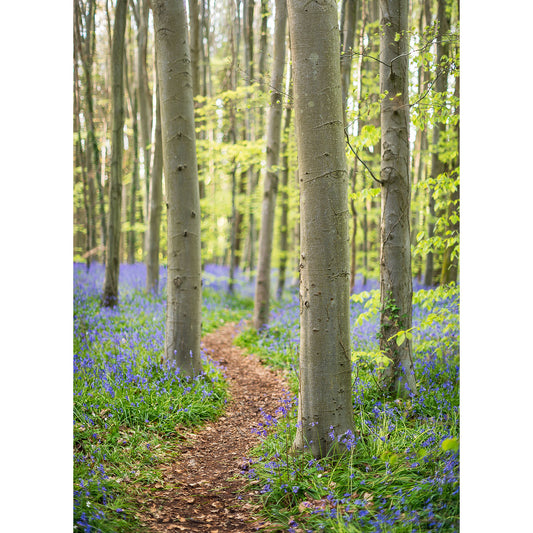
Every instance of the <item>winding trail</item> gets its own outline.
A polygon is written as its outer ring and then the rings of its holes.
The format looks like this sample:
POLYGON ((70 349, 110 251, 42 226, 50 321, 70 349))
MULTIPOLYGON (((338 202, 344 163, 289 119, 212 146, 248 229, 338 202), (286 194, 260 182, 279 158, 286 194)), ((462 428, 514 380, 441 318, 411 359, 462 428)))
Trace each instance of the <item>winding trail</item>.
POLYGON ((153 496, 143 502, 143 514, 139 517, 151 532, 179 531, 219 533, 250 533, 268 526, 257 518, 258 505, 253 502, 259 492, 246 489, 247 481, 240 473, 245 465, 248 452, 259 443, 259 437, 250 430, 264 421, 261 410, 273 416, 289 388, 282 377, 262 364, 256 356, 250 355, 232 344, 233 338, 237 332, 235 324, 228 324, 203 338, 202 345, 207 355, 222 365, 229 387, 229 400, 224 415, 214 422, 209 423, 196 432, 186 433, 187 441, 175 444, 180 447, 180 455, 176 463, 161 465, 164 483, 159 485, 153 496))

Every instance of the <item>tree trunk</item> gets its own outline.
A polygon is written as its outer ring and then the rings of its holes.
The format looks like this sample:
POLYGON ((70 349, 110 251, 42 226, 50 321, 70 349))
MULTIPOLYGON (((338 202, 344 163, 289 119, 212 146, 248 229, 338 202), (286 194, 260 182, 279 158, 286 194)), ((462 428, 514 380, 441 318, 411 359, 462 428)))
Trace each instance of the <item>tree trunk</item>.
POLYGON ((151 155, 151 148, 150 150, 153 113, 152 94, 151 94, 148 81, 147 60, 148 29, 149 11, 148 0, 138 0, 139 12, 139 25, 137 35, 137 61, 138 89, 141 142, 143 152, 145 189, 144 194, 145 201, 143 205, 144 215, 145 220, 148 220, 150 191, 151 155))
POLYGON ((112 47, 112 108, 113 112, 112 133, 112 155, 111 159, 108 233, 108 239, 106 251, 106 263, 102 301, 102 305, 106 307, 113 307, 118 304, 118 292, 120 253, 121 218, 122 182, 122 167, 124 116, 124 43, 127 7, 127 0, 117 0, 116 7, 112 47))
POLYGON ((200 94, 201 85, 200 82, 200 53, 201 49, 200 22, 200 11, 199 0, 188 0, 189 12, 190 44, 191 68, 193 95, 195 96, 200 94))
MULTIPOLYGON (((351 69, 355 39, 356 11, 356 0, 344 0, 343 4, 345 11, 345 16, 342 31, 344 36, 342 45, 341 66, 342 92, 342 98, 344 114, 346 113, 347 102, 349 90, 351 86, 351 69)), ((345 127, 346 125, 346 117, 345 119, 345 127)))
POLYGON ((135 224, 136 222, 137 193, 139 177, 139 161, 138 138, 137 101, 138 103, 137 92, 135 88, 134 89, 132 108, 133 133, 132 137, 133 151, 132 157, 133 161, 132 167, 132 174, 130 191, 129 218, 129 229, 127 239, 127 258, 128 264, 135 264, 136 238, 135 224))
POLYGON ((201 279, 200 212, 193 98, 187 25, 187 17, 184 0, 152 0, 156 41, 157 70, 160 87, 160 96, 164 170, 168 208, 168 268, 165 358, 176 363, 185 376, 196 376, 201 370, 200 348, 201 304, 201 279))
POLYGON ((300 452, 307 448, 316 458, 343 451, 347 447, 337 439, 349 436, 353 429, 353 413, 352 409, 349 298, 350 293, 348 179, 346 165, 339 53, 340 45, 337 17, 337 3, 332 0, 326 0, 318 4, 300 0, 289 0, 288 7, 294 82, 296 135, 299 165, 301 222, 300 284, 300 345, 298 423, 293 449, 300 452))
MULTIPOLYGON (((356 0, 344 0, 343 4, 342 35, 342 51, 340 63, 341 72, 344 127, 348 128, 346 112, 348 97, 348 93, 351 86, 351 70, 355 40, 356 10, 356 0)), ((356 247, 357 225, 357 212, 354 199, 350 199, 351 220, 350 271, 350 289, 354 286, 356 270, 356 247)), ((354 167, 349 171, 351 187, 351 192, 355 194, 357 166, 357 159, 354 157, 354 167)))
POLYGON ((151 178, 149 204, 146 263, 147 265, 147 292, 157 294, 159 289, 159 252, 160 236, 161 214, 162 190, 163 157, 162 150, 161 127, 160 102, 159 95, 159 88, 157 85, 156 90, 155 143, 151 168, 151 178))
MULTIPOLYGON (((269 0, 261 0, 260 9, 259 53, 258 66, 258 73, 255 75, 259 82, 260 92, 265 92, 266 88, 265 80, 266 66, 266 60, 268 52, 267 44, 268 40, 268 32, 269 0)), ((255 244, 257 241, 257 227, 255 213, 255 207, 250 199, 248 214, 248 228, 244 255, 250 278, 255 267, 255 244)), ((247 194, 249 199, 254 198, 256 188, 259 182, 261 170, 255 170, 251 169, 249 173, 249 177, 247 185, 247 194)), ((261 112, 255 115, 255 126, 254 128, 255 138, 261 138, 264 134, 264 114, 261 112)))
POLYGON ((282 182, 280 196, 281 217, 280 220, 280 256, 277 295, 277 300, 281 299, 285 285, 286 271, 289 249, 288 241, 289 231, 288 223, 289 201, 288 181, 289 173, 289 156, 288 151, 291 119, 292 115, 292 101, 293 97, 292 84, 291 63, 289 60, 287 79, 288 95, 285 113, 285 119, 283 131, 283 140, 281 148, 282 158, 282 182))
MULTIPOLYGON (((232 184, 231 204, 232 208, 231 215, 230 244, 230 260, 228 290, 229 295, 234 293, 235 279, 235 273, 238 266, 240 251, 240 230, 242 218, 237 201, 237 165, 233 157, 231 182, 232 184)), ((230 44, 231 62, 229 72, 229 89, 233 91, 237 90, 237 83, 236 62, 239 56, 240 40, 240 20, 238 11, 232 1, 229 8, 230 27, 230 44)), ((232 99, 228 109, 229 117, 229 125, 228 138, 233 144, 237 144, 237 129, 236 106, 235 99, 232 99)))
POLYGON ((83 188, 83 202, 85 213, 86 230, 85 247, 86 268, 89 272, 91 261, 91 241, 94 233, 93 218, 89 213, 90 209, 88 196, 89 196, 88 190, 87 175, 90 162, 90 158, 84 152, 82 144, 82 139, 80 115, 81 111, 80 106, 80 85, 78 73, 78 68, 79 56, 82 56, 81 17, 79 3, 74 3, 74 65, 73 118, 73 130, 76 140, 74 155, 74 182, 76 182, 77 174, 81 175, 83 188))
POLYGON ((407 23, 408 19, 408 0, 381 0, 381 35, 380 92, 387 95, 382 101, 381 114, 382 149, 381 154, 381 223, 380 278, 381 302, 380 349, 392 362, 384 369, 382 380, 387 391, 400 397, 416 391, 410 339, 406 337, 403 343, 397 344, 397 337, 391 338, 400 331, 410 329, 412 318, 412 289, 410 235, 409 128, 408 67, 407 55, 408 43, 407 23))
POLYGON ((267 51, 268 29, 269 0, 261 0, 260 11, 261 21, 260 30, 259 49, 260 53, 258 62, 260 91, 265 92, 265 81, 266 63, 267 51))
MULTIPOLYGON (((437 36, 436 71, 437 78, 434 84, 434 89, 436 93, 445 94, 448 86, 447 81, 448 69, 441 66, 443 56, 447 56, 449 52, 449 46, 443 39, 449 30, 449 22, 445 12, 445 0, 438 0, 438 7, 437 18, 439 22, 439 28, 437 36)), ((433 180, 437 180, 438 176, 447 170, 444 163, 439 157, 439 152, 438 148, 439 140, 446 131, 446 124, 444 120, 440 120, 433 128, 431 174, 433 180)), ((428 239, 432 238, 434 234, 436 213, 435 208, 434 187, 430 186, 429 191, 430 196, 428 206, 429 213, 428 230, 428 239)), ((425 285, 434 285, 434 254, 430 250, 426 258, 425 285)))
MULTIPOLYGON (((250 214, 253 210, 252 200, 255 187, 254 180, 254 170, 253 166, 249 166, 241 173, 240 186, 240 194, 246 198, 246 208, 243 206, 241 223, 244 227, 245 215, 248 215, 248 223, 247 234, 241 236, 244 242, 240 259, 243 259, 240 263, 244 270, 247 266, 249 272, 251 272, 253 260, 253 251, 254 241, 251 237, 253 230, 253 214, 250 219, 250 214)), ((244 82, 248 88, 254 83, 254 33, 253 29, 254 13, 254 0, 243 0, 243 14, 242 23, 244 67, 245 71, 244 82)), ((241 105, 243 114, 242 133, 242 140, 246 143, 255 140, 254 116, 255 114, 248 104, 248 93, 244 93, 244 100, 241 105)))
POLYGON ((285 64, 286 6, 286 0, 276 0, 273 63, 271 85, 271 102, 267 122, 266 155, 266 173, 264 183, 261 224, 259 240, 259 252, 254 305, 253 327, 258 330, 268 324, 270 305, 270 284, 271 260, 276 199, 278 184, 278 171, 281 131, 283 80, 283 73, 285 64))
MULTIPOLYGON (((452 282, 457 283, 458 279, 459 260, 458 255, 458 249, 459 243, 455 246, 446 246, 444 254, 440 283, 444 284, 452 282), (453 250, 457 247, 456 254, 453 250)), ((448 229, 452 236, 459 238, 460 230, 459 212, 460 192, 459 184, 451 193, 448 205, 447 218, 448 222, 454 214, 455 218, 451 223, 448 229)), ((457 123, 455 127, 457 131, 457 157, 450 163, 450 178, 455 181, 458 177, 460 165, 460 110, 458 104, 454 112, 457 117, 457 123)), ((460 78, 457 76, 455 87, 455 97, 459 103, 460 93, 460 78)))
MULTIPOLYGON (((79 55, 82 62, 84 77, 84 114, 87 137, 87 148, 86 152, 88 181, 90 196, 95 197, 95 182, 97 191, 101 231, 102 244, 105 248, 107 237, 107 232, 103 190, 101 182, 101 176, 98 144, 96 139, 94 121, 93 83, 92 78, 93 60, 96 40, 95 33, 95 18, 96 8, 94 0, 89 0, 86 6, 89 12, 81 13, 83 5, 78 1, 75 5, 78 22, 81 26, 81 16, 85 17, 85 35, 82 39, 80 27, 78 25, 76 36, 79 43, 79 55)), ((96 201, 90 200, 93 207, 91 217, 93 230, 90 245, 90 250, 96 250, 96 201)), ((91 259, 93 254, 90 254, 91 259)))

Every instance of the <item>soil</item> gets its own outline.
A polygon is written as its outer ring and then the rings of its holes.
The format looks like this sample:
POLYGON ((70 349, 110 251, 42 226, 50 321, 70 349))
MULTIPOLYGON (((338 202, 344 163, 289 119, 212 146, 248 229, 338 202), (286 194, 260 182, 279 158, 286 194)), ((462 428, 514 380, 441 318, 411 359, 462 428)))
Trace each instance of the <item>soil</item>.
POLYGON ((259 443, 259 437, 251 430, 258 427, 265 420, 260 410, 273 416, 287 393, 288 387, 282 376, 262 364, 258 358, 233 345, 233 338, 237 332, 235 324, 228 324, 203 338, 202 344, 206 354, 221 364, 229 386, 229 400, 224 414, 217 420, 207 424, 196 432, 187 434, 187 441, 177 441, 176 446, 181 450, 177 462, 160 466, 164 483, 159 483, 157 489, 143 503, 140 518, 151 532, 179 531, 219 533, 249 533, 269 528, 269 524, 259 518, 258 492, 241 473, 248 466, 247 458, 250 450, 259 443))

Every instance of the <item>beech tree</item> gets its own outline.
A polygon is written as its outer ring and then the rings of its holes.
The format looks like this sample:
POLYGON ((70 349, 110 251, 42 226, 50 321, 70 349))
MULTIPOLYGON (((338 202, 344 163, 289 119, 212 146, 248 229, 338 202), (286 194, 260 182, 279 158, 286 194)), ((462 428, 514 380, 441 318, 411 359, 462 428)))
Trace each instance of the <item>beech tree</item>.
MULTIPOLYGON (((270 107, 275 5, 269 0, 236 0, 215 5, 211 0, 187 0, 190 32, 192 86, 195 91, 196 141, 202 215, 202 263, 231 267, 229 287, 237 289, 241 270, 251 279, 258 267, 260 215, 264 180, 268 113, 270 107)), ((410 70, 417 78, 410 83, 411 185, 411 243, 416 243, 413 267, 421 282, 427 257, 434 264, 425 271, 432 284, 446 283, 458 277, 459 230, 458 119, 459 30, 458 5, 454 0, 420 0, 410 3, 410 48, 406 50, 410 70), (458 92, 454 96, 454 77, 458 92)), ((112 153, 112 66, 118 63, 111 58, 116 1, 74 0, 74 25, 76 100, 74 131, 76 138, 74 193, 74 261, 105 261, 106 237, 111 196, 112 153)), ((348 178, 351 183, 351 273, 360 275, 364 283, 379 276, 381 189, 374 180, 379 176, 381 149, 379 70, 379 0, 342 0, 338 5, 342 22, 339 55, 348 141, 360 158, 348 154, 348 178)), ((145 238, 143 259, 147 261, 150 189, 155 145, 151 126, 155 121, 155 105, 150 94, 155 90, 153 17, 147 13, 148 0, 131 0, 130 32, 127 23, 123 54, 130 87, 124 87, 125 117, 122 169, 120 260, 140 261, 141 233, 145 238)), ((299 262, 299 206, 294 203, 299 194, 293 118, 288 110, 286 118, 289 129, 287 149, 280 148, 279 162, 269 168, 279 171, 276 235, 264 256, 271 254, 271 261, 279 262, 279 294, 299 262)), ((158 245, 165 256, 167 247, 166 230, 161 229, 158 245)), ((400 58, 391 58, 393 70, 401 63, 400 58)))
POLYGON ((408 18, 408 0, 380 0, 381 17, 380 64, 380 91, 384 96, 381 106, 381 130, 382 136, 381 169, 380 288, 381 293, 380 350, 392 361, 383 371, 383 383, 386 391, 399 396, 407 396, 409 391, 416 392, 416 387, 409 334, 400 334, 411 329, 412 313, 412 292, 410 230, 409 133, 408 58, 407 52, 408 46, 407 22, 408 18))
POLYGON ((124 43, 128 0, 117 0, 114 23, 112 47, 112 150, 110 177, 110 184, 109 207, 106 256, 106 262, 102 300, 102 305, 106 307, 113 307, 118 304, 118 289, 119 277, 121 222, 122 174, 123 139, 124 119, 124 43))
POLYGON ((155 135, 152 166, 151 167, 151 181, 149 189, 149 198, 148 223, 146 241, 146 265, 147 269, 146 288, 147 292, 157 293, 159 286, 159 266, 160 234, 162 191, 163 159, 159 92, 157 85, 156 90, 155 135))
POLYGON ((348 182, 343 125, 343 113, 339 55, 340 43, 337 16, 337 3, 333 0, 325 0, 320 3, 310 3, 305 0, 288 0, 288 11, 293 67, 295 118, 300 187, 301 233, 300 266, 300 340, 298 425, 293 449, 299 451, 308 448, 316 458, 337 453, 344 448, 338 439, 353 429, 349 308, 350 291, 348 182))
MULTIPOLYGON (((149 11, 148 0, 132 0, 131 4, 137 27, 137 34, 136 38, 137 44, 137 90, 140 121, 140 138, 143 154, 145 189, 145 201, 143 208, 146 220, 148 219, 150 186, 150 174, 151 170, 150 161, 150 150, 153 109, 152 108, 152 95, 150 91, 147 60, 148 44, 148 33, 149 11)), ((145 237, 145 250, 148 245, 145 237)))
POLYGON ((291 63, 289 57, 287 80, 287 103, 285 113, 285 119, 283 129, 283 139, 281 147, 282 160, 281 169, 281 192, 280 196, 281 212, 279 228, 279 245, 280 253, 278 277, 277 300, 281 299, 285 283, 287 264, 289 249, 289 194, 288 190, 289 184, 289 141, 292 111, 292 101, 293 97, 292 88, 292 82, 291 63))
POLYGON ((186 7, 183 0, 152 0, 155 35, 157 70, 158 71, 164 172, 167 198, 168 264, 165 358, 176 362, 184 375, 196 376, 201 370, 200 348, 201 304, 201 272, 200 211, 192 79, 186 7))
MULTIPOLYGON (((449 30, 449 22, 445 12, 445 0, 438 0, 438 10, 437 12, 438 28, 436 48, 436 78, 434 84, 434 91, 443 95, 447 92, 448 82, 447 84, 448 69, 442 67, 443 56, 449 56, 449 45, 445 39, 449 30)), ((432 178, 436 181, 438 176, 445 171, 445 165, 440 156, 439 151, 435 149, 432 154, 431 165, 431 170, 432 178)), ((429 211, 428 234, 429 240, 433 237, 435 226, 435 200, 432 186, 430 190, 428 206, 429 211)), ((433 129, 433 137, 432 141, 433 147, 437 147, 439 143, 439 139, 444 136, 446 129, 446 119, 443 117, 437 121, 433 129)), ((434 255, 431 249, 426 256, 425 285, 433 285, 434 271, 433 265, 434 255)))
POLYGON ((267 121, 266 158, 266 171, 264 183, 261 223, 259 238, 259 251, 254 304, 253 327, 259 329, 268 323, 270 304, 270 288, 271 260, 276 200, 278 185, 278 169, 281 135, 283 73, 285 62, 285 42, 287 13, 286 6, 286 0, 276 0, 275 20, 274 53, 271 86, 271 102, 267 121))

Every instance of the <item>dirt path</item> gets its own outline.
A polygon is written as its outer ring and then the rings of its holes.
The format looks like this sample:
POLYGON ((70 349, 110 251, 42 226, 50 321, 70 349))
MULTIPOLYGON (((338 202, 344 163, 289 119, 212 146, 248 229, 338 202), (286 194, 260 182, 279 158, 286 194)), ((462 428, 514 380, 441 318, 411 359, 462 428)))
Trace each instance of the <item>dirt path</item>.
POLYGON ((221 533, 233 532, 248 533, 261 529, 261 522, 254 514, 253 498, 258 492, 245 491, 246 481, 240 474, 248 451, 260 441, 250 429, 264 421, 261 411, 274 415, 288 389, 282 378, 261 364, 255 356, 250 356, 231 343, 236 331, 235 325, 229 324, 204 337, 202 343, 206 353, 214 360, 222 364, 229 384, 230 399, 225 414, 217 421, 206 425, 198 432, 187 435, 188 441, 181 444, 181 454, 177 462, 161 467, 165 484, 174 487, 170 489, 160 488, 151 499, 141 520, 154 532, 179 531, 221 533))

